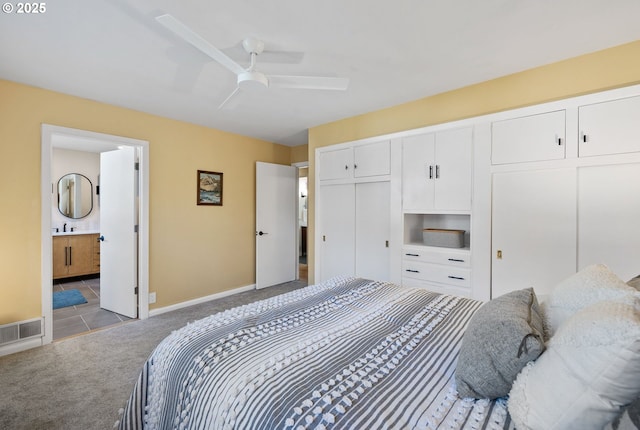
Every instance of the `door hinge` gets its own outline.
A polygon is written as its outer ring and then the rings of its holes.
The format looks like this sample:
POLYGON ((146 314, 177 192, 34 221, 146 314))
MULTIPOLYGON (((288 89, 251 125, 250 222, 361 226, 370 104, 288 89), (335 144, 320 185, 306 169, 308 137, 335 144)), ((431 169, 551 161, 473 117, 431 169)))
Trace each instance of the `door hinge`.
POLYGON ((139 287, 135 287, 134 290, 134 294, 138 294, 139 289, 137 288, 139 287))
POLYGON ((138 225, 134 225, 134 233, 138 233, 139 231, 139 227, 138 225))
POLYGON ((134 169, 137 171, 139 171, 139 162, 135 162, 134 169))

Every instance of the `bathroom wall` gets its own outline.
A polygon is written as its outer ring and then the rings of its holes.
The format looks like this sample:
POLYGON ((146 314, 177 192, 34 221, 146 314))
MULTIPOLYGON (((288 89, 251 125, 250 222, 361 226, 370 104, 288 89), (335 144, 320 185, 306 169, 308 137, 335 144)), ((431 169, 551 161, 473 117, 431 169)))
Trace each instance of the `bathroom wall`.
POLYGON ((98 179, 100 171, 100 154, 96 153, 63 149, 57 148, 53 148, 52 153, 52 170, 51 179, 53 192, 51 214, 52 212, 52 228, 58 228, 61 232, 64 224, 67 223, 67 231, 73 226, 75 230, 95 232, 100 230, 100 210, 96 187, 99 184, 98 179), (57 185, 60 178, 68 173, 78 173, 88 177, 92 185, 93 208, 89 215, 80 219, 71 219, 61 214, 57 205, 57 185))

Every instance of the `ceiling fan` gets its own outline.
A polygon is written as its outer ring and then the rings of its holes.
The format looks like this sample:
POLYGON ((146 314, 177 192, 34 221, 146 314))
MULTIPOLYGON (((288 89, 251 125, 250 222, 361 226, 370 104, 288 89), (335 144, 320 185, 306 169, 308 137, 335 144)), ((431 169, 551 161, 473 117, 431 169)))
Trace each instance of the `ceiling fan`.
POLYGON ((348 88, 349 78, 312 76, 267 75, 256 69, 256 57, 264 51, 264 42, 256 37, 246 37, 242 43, 245 50, 250 55, 250 64, 248 68, 243 67, 170 14, 165 14, 155 18, 158 22, 170 31, 190 44, 237 75, 237 86, 229 96, 219 105, 219 109, 225 107, 230 100, 242 90, 250 91, 259 88, 271 88, 269 87, 300 89, 344 91, 348 88))

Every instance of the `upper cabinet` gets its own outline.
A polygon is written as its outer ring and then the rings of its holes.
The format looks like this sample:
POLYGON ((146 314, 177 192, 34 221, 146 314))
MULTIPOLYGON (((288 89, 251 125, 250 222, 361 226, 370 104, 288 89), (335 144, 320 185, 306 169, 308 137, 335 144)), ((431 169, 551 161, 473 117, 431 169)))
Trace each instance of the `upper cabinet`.
POLYGON ((545 113, 500 121, 492 122, 492 154, 491 158, 492 164, 503 164, 523 162, 530 162, 552 160, 557 160, 565 158, 565 110, 545 113))
POLYGON ((471 206, 472 149, 473 137, 472 127, 406 137, 402 141, 402 184, 403 210, 416 212, 447 211, 469 211, 471 206))
POLYGON ((613 154, 640 152, 640 96, 621 99, 579 107, 579 156, 584 157, 613 154))
POLYGON ((375 176, 382 176, 390 174, 390 141, 385 141, 356 145, 350 147, 319 152, 319 163, 321 167, 319 174, 320 181, 329 180, 345 180, 357 178, 365 178, 375 176))

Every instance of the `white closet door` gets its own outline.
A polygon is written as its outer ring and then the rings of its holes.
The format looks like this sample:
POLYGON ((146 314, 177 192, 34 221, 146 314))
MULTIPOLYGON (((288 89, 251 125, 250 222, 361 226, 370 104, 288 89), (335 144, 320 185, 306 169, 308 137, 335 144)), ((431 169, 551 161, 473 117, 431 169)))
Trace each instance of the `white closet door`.
POLYGON ((437 133, 435 139, 435 147, 436 171, 434 205, 436 209, 449 210, 471 210, 472 146, 473 141, 472 128, 462 128, 437 133))
POLYGON ((342 184, 340 185, 320 185, 319 224, 318 228, 321 252, 320 259, 320 282, 332 277, 341 275, 353 277, 355 268, 355 184, 342 184))
POLYGON ((493 174, 492 223, 492 286, 491 297, 494 298, 514 290, 533 287, 538 295, 547 295, 558 282, 574 273, 576 268, 576 169, 544 170, 501 173, 493 174))
POLYGON ((404 211, 426 211, 433 210, 434 201, 435 173, 435 134, 425 134, 403 138, 402 143, 402 202, 404 211))
POLYGON ((611 154, 620 154, 640 151, 640 141, 638 137, 640 133, 640 97, 632 97, 579 107, 579 156, 582 157, 611 154))
POLYGON ((353 148, 344 148, 342 149, 324 151, 319 154, 319 178, 321 181, 326 180, 331 180, 353 178, 353 168, 354 164, 353 157, 353 148))
POLYGON ((357 183, 355 196, 356 200, 355 221, 356 236, 355 257, 355 276, 376 280, 388 281, 390 276, 390 255, 388 243, 390 234, 390 182, 385 182, 357 183))
POLYGON ((625 281, 640 274, 640 164, 615 165, 580 168, 578 174, 579 205, 578 216, 578 270, 590 264, 603 263, 625 281))
POLYGON ((502 164, 561 159, 565 158, 565 110, 500 121, 492 123, 492 164, 502 164))

